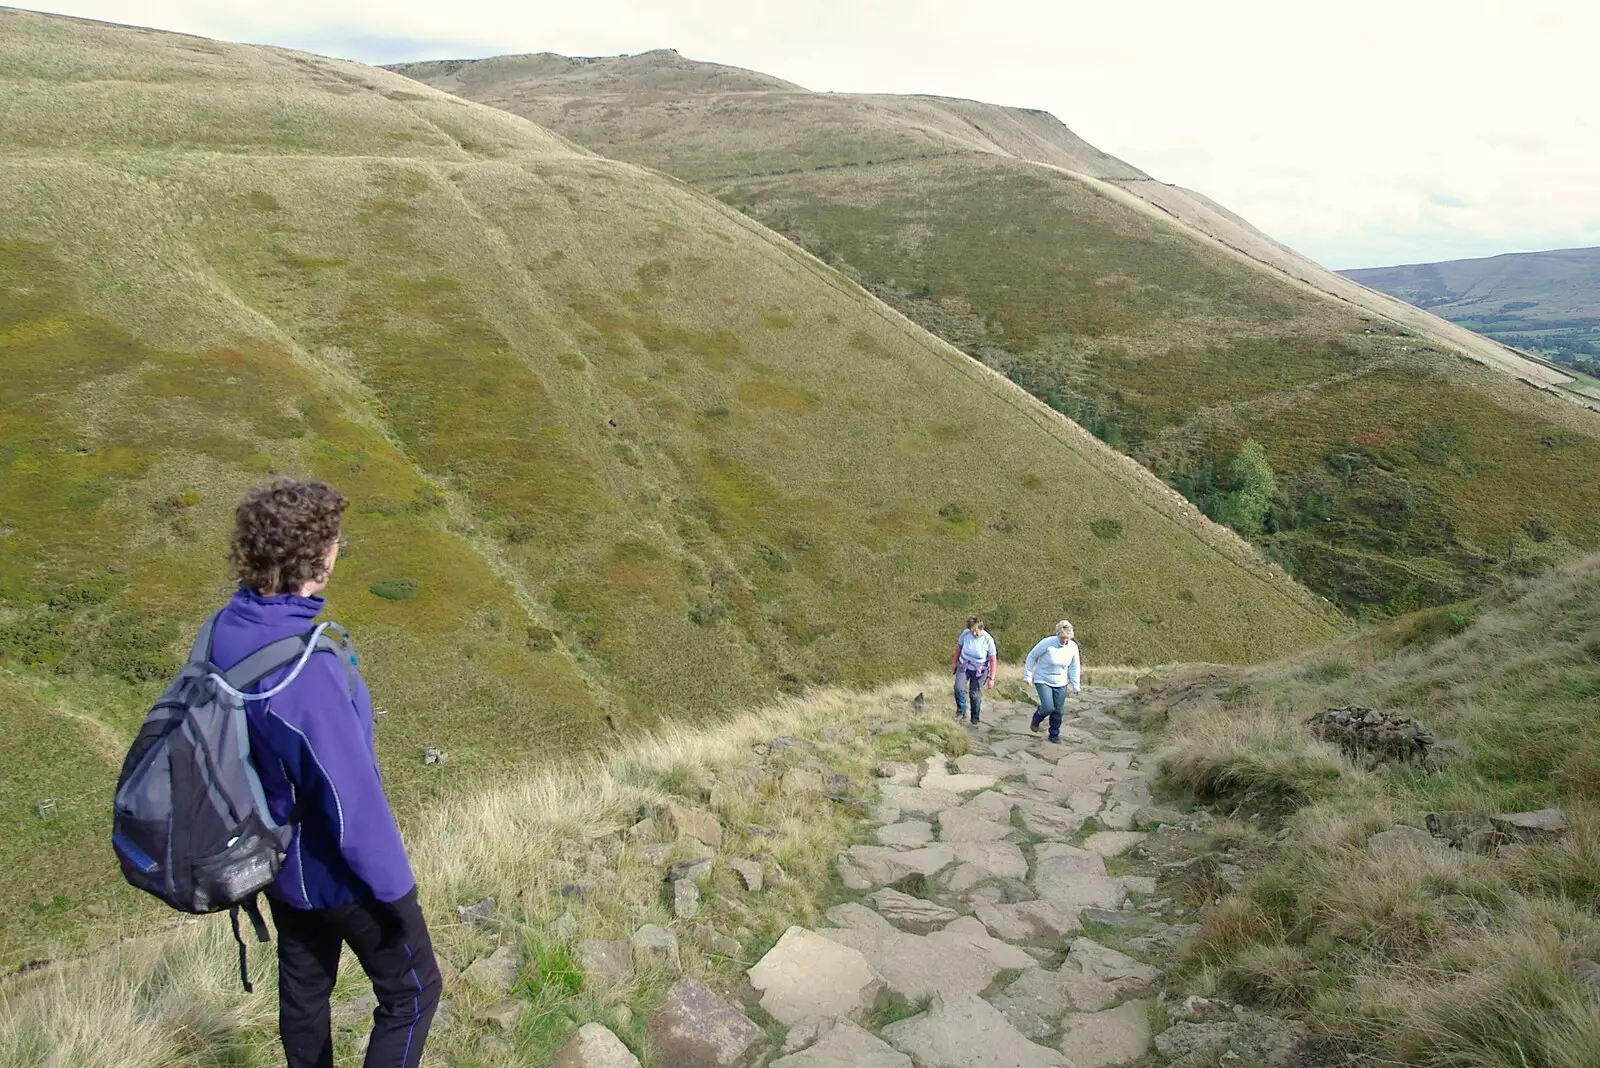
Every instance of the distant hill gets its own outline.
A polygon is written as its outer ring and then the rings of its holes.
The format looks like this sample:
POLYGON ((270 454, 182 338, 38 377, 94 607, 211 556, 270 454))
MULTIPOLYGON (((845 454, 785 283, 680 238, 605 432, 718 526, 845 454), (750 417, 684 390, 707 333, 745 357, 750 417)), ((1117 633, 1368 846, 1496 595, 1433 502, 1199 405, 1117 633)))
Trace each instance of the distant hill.
POLYGON ((234 505, 246 488, 282 471, 326 477, 350 496, 349 545, 330 593, 329 614, 352 629, 383 720, 379 731, 388 785, 406 809, 522 764, 553 762, 666 718, 708 719, 807 686, 904 678, 942 663, 966 613, 986 614, 1010 658, 1067 614, 1097 662, 1263 659, 1333 634, 1341 624, 1324 606, 1143 471, 769 231, 674 179, 599 157, 532 123, 373 68, 286 51, 0 9, 0 724, 11 753, 0 793, 0 963, 11 964, 124 930, 139 913, 116 883, 104 836, 109 785, 133 727, 206 613, 228 593, 224 550, 234 505), (423 746, 444 748, 448 763, 424 767, 423 746))
MULTIPOLYGON (((1401 299, 1465 327, 1505 343, 1540 353, 1562 365, 1600 378, 1600 247, 1498 255, 1493 257, 1342 271, 1348 278, 1401 299)), ((1589 382, 1585 390, 1600 399, 1600 382, 1589 382)))
POLYGON ((904 313, 1133 455, 1213 515, 1228 516, 1234 455, 1251 438, 1263 446, 1278 489, 1266 522, 1240 526, 1303 581, 1353 613, 1383 613, 1448 602, 1580 548, 1600 547, 1600 485, 1583 476, 1600 462, 1600 423, 1568 374, 1319 267, 1198 193, 1166 185, 1089 145, 1047 113, 937 97, 819 93, 664 50, 623 57, 576 59, 546 54, 404 65, 393 68, 436 87, 529 117, 600 153, 668 171, 804 246, 904 313))

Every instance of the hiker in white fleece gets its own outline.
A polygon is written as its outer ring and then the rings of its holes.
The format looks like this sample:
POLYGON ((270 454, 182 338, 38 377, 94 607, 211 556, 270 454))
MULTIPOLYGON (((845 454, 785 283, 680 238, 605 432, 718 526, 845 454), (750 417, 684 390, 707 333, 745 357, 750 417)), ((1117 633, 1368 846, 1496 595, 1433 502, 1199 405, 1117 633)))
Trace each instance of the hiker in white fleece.
POLYGON ((1056 626, 1054 634, 1043 639, 1028 653, 1024 666, 1024 682, 1035 686, 1041 702, 1030 723, 1030 730, 1037 732, 1047 716, 1049 721, 1049 741, 1058 743, 1067 690, 1075 696, 1080 692, 1080 677, 1081 659, 1079 647, 1074 638, 1074 627, 1070 621, 1060 620, 1056 626))

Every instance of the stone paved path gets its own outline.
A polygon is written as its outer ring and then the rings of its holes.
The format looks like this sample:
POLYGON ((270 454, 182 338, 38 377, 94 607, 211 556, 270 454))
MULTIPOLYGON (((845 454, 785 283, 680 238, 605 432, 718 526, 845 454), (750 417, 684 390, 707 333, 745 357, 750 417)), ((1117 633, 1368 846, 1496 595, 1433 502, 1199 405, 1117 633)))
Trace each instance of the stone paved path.
POLYGON ((971 731, 971 753, 949 764, 941 755, 913 765, 882 765, 869 842, 841 852, 837 865, 846 886, 864 893, 861 902, 828 910, 828 925, 811 932, 795 927, 750 973, 791 1028, 783 1064, 816 1068, 914 1064, 919 1068, 1103 1067, 1138 1062, 1152 1045, 1149 1001, 1161 978, 1161 970, 1083 936, 1086 917, 1093 928, 1133 926, 1168 945, 1193 931, 1169 928, 1138 911, 1138 900, 1155 890, 1152 879, 1114 875, 1106 862, 1143 841, 1145 827, 1157 817, 1138 752, 1140 738, 1108 713, 1128 695, 1126 690, 1088 688, 1070 705, 1059 745, 1028 731, 1032 706, 1003 699, 986 699, 984 726, 971 731), (884 990, 923 1010, 871 1033, 842 1017, 870 1005, 884 990))

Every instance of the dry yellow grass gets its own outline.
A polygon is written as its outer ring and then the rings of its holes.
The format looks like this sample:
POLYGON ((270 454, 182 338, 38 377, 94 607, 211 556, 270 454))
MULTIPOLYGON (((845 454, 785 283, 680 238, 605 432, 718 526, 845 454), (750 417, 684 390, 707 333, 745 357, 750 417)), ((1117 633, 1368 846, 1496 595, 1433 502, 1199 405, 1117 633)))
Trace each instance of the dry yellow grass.
POLYGON ((1192 967, 1198 984, 1307 1016, 1318 1029, 1383 1062, 1437 1068, 1581 1068, 1592 1064, 1600 1029, 1600 1005, 1583 976, 1600 956, 1600 926, 1593 911, 1600 887, 1600 800, 1593 772, 1600 765, 1593 725, 1600 675, 1593 621, 1600 616, 1600 558, 1591 555, 1480 603, 1417 614, 1279 664, 1240 674, 1242 686, 1221 710, 1177 713, 1159 762, 1173 780, 1230 804, 1249 796, 1255 806, 1298 805, 1285 821, 1290 837, 1279 846, 1256 845, 1272 857, 1243 889, 1207 915, 1207 941, 1192 967), (1462 746, 1460 755, 1438 773, 1403 767, 1376 775, 1308 736, 1304 723, 1312 713, 1350 703, 1401 709, 1462 746), (1490 813, 1562 808, 1571 827, 1563 838, 1489 856, 1453 850, 1374 853, 1367 837, 1399 823, 1421 828, 1429 811, 1490 813))
MULTIPOLYGON (((699 729, 669 726, 618 748, 605 758, 584 758, 522 780, 444 802, 421 819, 409 846, 439 955, 459 968, 493 945, 490 934, 455 922, 455 906, 493 895, 499 942, 522 946, 528 958, 524 973, 537 1020, 519 1032, 526 1056, 541 1053, 589 1017, 614 1023, 619 1005, 642 1019, 666 978, 647 974, 610 986, 587 977, 580 992, 540 973, 543 967, 573 965, 564 948, 544 932, 547 922, 569 909, 579 924, 579 937, 625 938, 643 922, 673 923, 661 900, 661 865, 641 860, 632 839, 619 836, 646 809, 672 799, 695 802, 709 785, 747 783, 749 791, 712 795, 727 836, 721 856, 771 854, 782 873, 770 888, 737 908, 710 900, 702 920, 738 932, 749 959, 721 958, 703 950, 676 924, 688 971, 714 984, 727 984, 790 924, 814 922, 829 885, 833 856, 854 834, 855 820, 813 793, 783 791, 772 778, 783 764, 767 764, 764 778, 740 780, 756 745, 781 734, 804 740, 860 785, 885 753, 903 759, 964 751, 965 735, 935 699, 920 720, 912 714, 909 697, 921 690, 935 695, 948 677, 938 675, 865 694, 831 690, 781 702, 699 729), (561 898, 556 890, 578 880, 595 888, 588 900, 561 898), (880 718, 903 728, 868 738, 867 726, 880 718), (846 729, 837 743, 821 737, 825 725, 846 729), (753 838, 752 822, 771 832, 753 838)), ((224 917, 212 917, 0 983, 0 1065, 4 1068, 151 1068, 273 1064, 276 1000, 271 951, 255 951, 252 969, 259 992, 249 997, 238 990, 232 940, 224 917)), ((447 986, 460 1026, 442 1031, 430 1045, 429 1064, 451 1064, 475 1047, 475 1014, 493 999, 454 979, 447 986)), ((363 988, 358 965, 347 959, 337 1001, 363 988)), ((722 889, 731 892, 731 873, 718 868, 722 889)))

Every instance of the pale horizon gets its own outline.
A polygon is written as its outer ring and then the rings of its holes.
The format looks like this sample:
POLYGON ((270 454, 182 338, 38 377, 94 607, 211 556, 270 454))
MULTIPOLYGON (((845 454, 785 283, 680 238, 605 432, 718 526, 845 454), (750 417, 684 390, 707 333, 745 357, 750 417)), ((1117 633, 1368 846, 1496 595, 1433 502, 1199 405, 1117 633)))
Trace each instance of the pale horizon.
POLYGON ((1588 43, 1600 37, 1600 11, 1576 7, 1508 19, 1498 3, 1362 0, 1290 10, 1263 0, 1230 0, 1202 9, 1174 0, 1157 0, 1132 11, 1008 0, 986 3, 820 0, 800 9, 755 10, 724 0, 698 0, 667 8, 639 0, 594 0, 580 8, 460 0, 446 9, 412 0, 281 0, 269 6, 202 0, 63 0, 36 9, 311 52, 376 64, 542 52, 603 57, 671 48, 688 58, 754 70, 818 91, 928 94, 1049 111, 1085 140, 1162 180, 1197 190, 1332 270, 1391 266, 1600 245, 1600 120, 1591 114, 1588 43))

